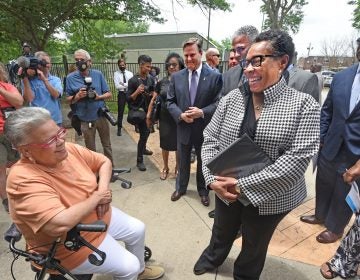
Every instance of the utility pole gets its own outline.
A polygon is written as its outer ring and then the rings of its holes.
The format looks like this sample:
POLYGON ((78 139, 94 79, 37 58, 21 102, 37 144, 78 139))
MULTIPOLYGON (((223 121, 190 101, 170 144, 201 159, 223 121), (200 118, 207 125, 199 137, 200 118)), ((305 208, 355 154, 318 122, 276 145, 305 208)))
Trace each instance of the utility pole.
POLYGON ((314 48, 311 46, 311 42, 310 42, 308 47, 307 48, 308 51, 307 56, 308 58, 310 55, 310 51, 314 48))
POLYGON ((211 13, 211 7, 209 6, 208 22, 208 27, 207 42, 207 50, 209 47, 210 33, 210 29, 211 13))

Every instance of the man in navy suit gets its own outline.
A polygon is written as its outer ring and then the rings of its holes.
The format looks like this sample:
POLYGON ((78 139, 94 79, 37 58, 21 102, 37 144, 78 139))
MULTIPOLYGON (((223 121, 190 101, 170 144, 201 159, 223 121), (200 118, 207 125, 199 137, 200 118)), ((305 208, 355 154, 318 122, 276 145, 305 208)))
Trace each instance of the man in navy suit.
POLYGON ((222 85, 222 81, 221 74, 217 73, 201 62, 202 56, 202 42, 197 38, 190 38, 183 43, 183 51, 186 68, 172 75, 167 98, 168 109, 177 124, 177 145, 179 157, 179 172, 176 181, 176 189, 171 197, 172 202, 177 200, 186 193, 190 175, 190 157, 192 145, 194 146, 197 156, 197 167, 196 176, 197 190, 201 198, 201 201, 204 206, 209 206, 208 188, 205 185, 205 181, 202 172, 201 147, 203 140, 203 131, 205 127, 209 122, 216 108, 220 96, 222 85))
MULTIPOLYGON (((321 243, 332 243, 341 238, 345 227, 349 221, 352 215, 351 209, 347 204, 345 200, 351 186, 344 182, 343 175, 348 168, 355 164, 360 156, 360 102, 358 102, 360 97, 360 70, 359 63, 358 63, 338 73, 334 77, 327 97, 322 108, 321 114, 320 135, 320 150, 318 162, 318 169, 316 181, 316 202, 315 215, 305 216, 301 217, 301 221, 312 224, 324 224, 326 229, 316 237, 317 241, 321 243)), ((360 61, 360 49, 358 46, 357 53, 357 57, 360 61)))

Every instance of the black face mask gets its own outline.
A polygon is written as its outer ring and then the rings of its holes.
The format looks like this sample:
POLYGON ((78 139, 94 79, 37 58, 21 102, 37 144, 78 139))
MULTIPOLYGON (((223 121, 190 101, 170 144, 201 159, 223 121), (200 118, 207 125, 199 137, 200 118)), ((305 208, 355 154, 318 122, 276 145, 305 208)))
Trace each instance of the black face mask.
POLYGON ((83 72, 88 68, 87 63, 86 61, 77 61, 76 63, 77 69, 81 72, 83 72))
POLYGON ((125 71, 125 67, 119 67, 120 71, 123 72, 125 71))

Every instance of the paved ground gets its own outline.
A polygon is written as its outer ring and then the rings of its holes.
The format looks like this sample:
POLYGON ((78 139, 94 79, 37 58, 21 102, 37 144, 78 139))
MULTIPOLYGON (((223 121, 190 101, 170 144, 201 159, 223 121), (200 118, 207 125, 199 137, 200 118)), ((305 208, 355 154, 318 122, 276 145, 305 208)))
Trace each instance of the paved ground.
MULTIPOLYGON (((125 124, 125 128, 129 133, 124 131, 123 136, 117 138, 115 127, 111 129, 114 158, 117 167, 132 167, 132 172, 123 176, 133 182, 133 187, 127 190, 122 188, 119 181, 112 184, 113 194, 113 205, 142 220, 147 225, 146 244, 152 249, 153 255, 150 262, 160 264, 165 267, 166 273, 163 279, 179 280, 198 279, 232 279, 232 264, 240 250, 240 240, 236 241, 227 260, 219 269, 217 273, 195 276, 192 272, 193 265, 210 239, 211 229, 213 220, 208 217, 207 213, 212 209, 214 198, 211 193, 212 204, 207 208, 201 205, 196 190, 194 174, 192 174, 189 189, 186 195, 176 202, 170 202, 170 196, 174 188, 174 179, 170 178, 164 181, 159 180, 159 171, 161 167, 161 154, 158 145, 158 131, 150 135, 148 147, 155 152, 153 156, 146 158, 147 172, 139 172, 135 166, 136 160, 136 146, 134 140, 139 136, 134 132, 132 127, 125 124)), ((323 228, 319 226, 310 226, 299 222, 299 216, 304 213, 312 213, 314 206, 314 176, 310 167, 306 175, 309 194, 307 200, 299 207, 290 213, 278 227, 269 247, 269 252, 261 280, 279 279, 306 280, 317 280, 323 279, 320 275, 318 266, 329 258, 335 250, 338 244, 324 245, 316 242, 315 237, 323 228)), ((0 279, 11 280, 10 265, 13 258, 8 249, 5 241, 0 241, 0 279)), ((14 264, 14 273, 17 279, 34 279, 28 263, 21 258, 14 264)), ((0 208, 0 231, 4 232, 10 224, 9 216, 0 208)), ((95 276, 96 280, 106 280, 111 278, 102 276, 95 276)), ((71 130, 69 140, 74 140, 74 134, 71 130)), ((78 143, 82 144, 81 138, 78 143)))

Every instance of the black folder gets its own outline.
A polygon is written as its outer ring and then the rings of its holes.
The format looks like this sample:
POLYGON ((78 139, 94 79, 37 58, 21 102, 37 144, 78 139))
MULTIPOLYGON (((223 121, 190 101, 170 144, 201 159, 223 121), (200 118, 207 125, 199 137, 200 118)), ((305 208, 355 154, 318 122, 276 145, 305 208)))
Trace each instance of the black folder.
MULTIPOLYGON (((235 141, 225 149, 212 158, 207 164, 207 166, 214 175, 233 177, 238 179, 260 171, 267 166, 274 162, 269 157, 247 134, 243 134, 240 138, 235 141)), ((244 205, 248 205, 249 201, 244 197, 240 197, 239 199, 244 205)))

